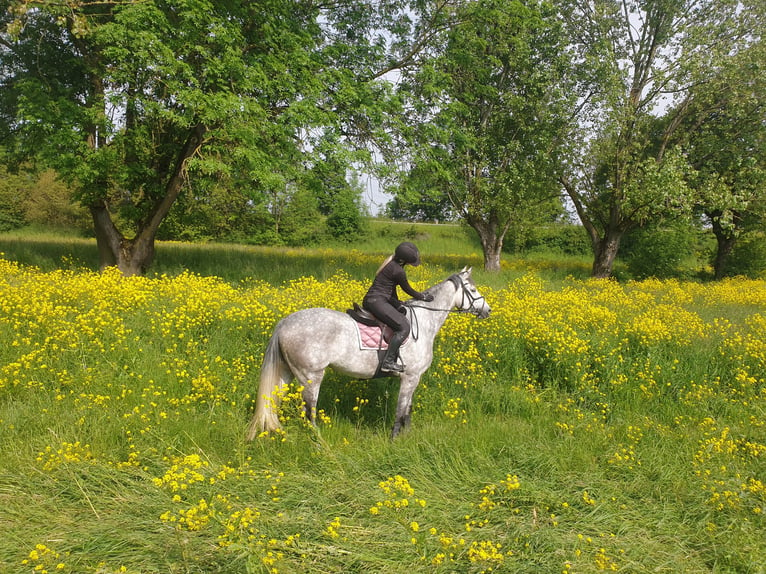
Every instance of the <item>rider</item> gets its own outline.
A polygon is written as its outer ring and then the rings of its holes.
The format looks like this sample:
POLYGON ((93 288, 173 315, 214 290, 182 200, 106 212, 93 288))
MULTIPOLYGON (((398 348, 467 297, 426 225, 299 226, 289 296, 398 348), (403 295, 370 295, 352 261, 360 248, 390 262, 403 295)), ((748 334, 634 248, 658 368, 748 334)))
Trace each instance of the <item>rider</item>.
POLYGON ((404 371, 404 365, 398 363, 399 348, 406 339, 410 331, 410 326, 405 314, 405 309, 397 296, 396 286, 401 287, 407 294, 416 299, 427 301, 433 301, 433 294, 417 292, 409 283, 404 268, 406 264, 417 266, 421 264, 419 250, 413 243, 404 242, 396 247, 394 254, 386 259, 377 272, 372 285, 363 299, 363 307, 372 313, 378 320, 392 328, 393 334, 390 340, 387 352, 381 367, 381 371, 392 372, 400 372, 404 371))

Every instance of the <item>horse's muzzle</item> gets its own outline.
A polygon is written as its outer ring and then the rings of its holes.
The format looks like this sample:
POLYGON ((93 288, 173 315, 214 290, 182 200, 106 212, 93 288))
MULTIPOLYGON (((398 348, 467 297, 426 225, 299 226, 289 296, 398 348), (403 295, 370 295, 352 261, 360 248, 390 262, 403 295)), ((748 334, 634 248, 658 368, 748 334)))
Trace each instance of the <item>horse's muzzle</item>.
POLYGON ((485 304, 481 309, 480 308, 476 314, 476 316, 480 319, 484 319, 488 318, 491 312, 491 310, 489 306, 485 304))

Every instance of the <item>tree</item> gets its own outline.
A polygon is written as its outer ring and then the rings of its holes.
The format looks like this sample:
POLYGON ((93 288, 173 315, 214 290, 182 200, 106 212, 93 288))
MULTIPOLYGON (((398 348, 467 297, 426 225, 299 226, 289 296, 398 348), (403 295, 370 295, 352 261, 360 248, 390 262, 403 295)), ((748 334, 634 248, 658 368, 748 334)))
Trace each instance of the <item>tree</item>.
POLYGON ((385 214, 392 219, 419 222, 452 221, 454 218, 452 205, 449 198, 446 194, 432 193, 423 193, 418 196, 414 194, 399 194, 386 204, 385 214))
POLYGON ((31 183, 22 176, 9 174, 4 168, 0 167, 0 233, 21 227, 26 223, 26 219, 22 202, 20 200, 20 196, 31 183))
POLYGON ((326 230, 325 218, 319 210, 317 197, 304 188, 298 188, 291 196, 285 208, 279 235, 280 240, 289 245, 298 246, 305 246, 317 244, 326 230))
POLYGON ((692 201, 685 183, 688 170, 683 154, 670 145, 689 111, 689 96, 695 86, 708 82, 718 69, 729 65, 730 57, 748 43, 753 15, 739 10, 739 2, 712 2, 705 0, 596 0, 583 3, 564 0, 560 5, 572 40, 573 56, 583 72, 578 113, 573 118, 570 150, 560 176, 560 182, 575 208, 590 238, 594 255, 592 274, 598 277, 610 276, 622 236, 629 230, 660 219, 667 213, 690 208, 692 201))
POLYGON ((557 15, 549 4, 534 1, 480 0, 461 4, 435 53, 414 72, 403 79, 404 96, 411 104, 412 117, 408 118, 410 146, 406 159, 407 169, 397 194, 403 204, 421 204, 425 199, 447 196, 455 213, 478 233, 483 249, 485 270, 498 270, 504 238, 510 227, 545 211, 558 189, 554 170, 556 143, 561 135, 563 110, 567 109, 567 55, 557 15))
POLYGON ((0 39, 0 134, 19 158, 32 158, 60 173, 92 215, 102 266, 115 264, 126 274, 141 274, 152 261, 157 230, 182 192, 199 193, 211 187, 199 184, 204 178, 235 177, 255 194, 276 193, 295 185, 308 165, 316 142, 336 133, 343 145, 360 145, 373 136, 391 98, 389 85, 380 76, 413 56, 420 42, 411 21, 398 0, 382 1, 340 0, 326 5, 309 0, 262 0, 257 2, 197 0, 0 0, 3 28, 0 39))
POLYGON ((755 39, 752 44, 732 58, 731 65, 720 69, 711 82, 698 86, 684 105, 688 108, 678 139, 695 170, 689 184, 696 190, 697 207, 705 216, 716 239, 717 248, 713 263, 715 277, 719 279, 727 275, 729 259, 741 235, 749 229, 763 228, 766 221, 766 47, 762 36, 753 34, 755 39))
POLYGON ((626 264, 628 273, 634 279, 679 277, 684 275, 683 264, 693 258, 699 235, 699 230, 687 217, 677 220, 664 221, 662 225, 658 226, 652 224, 639 228, 634 229, 626 234, 625 239, 622 243, 621 258, 626 264))
POLYGON ((362 190, 358 177, 354 173, 349 184, 337 194, 336 198, 327 218, 327 226, 333 238, 349 242, 355 240, 363 233, 365 226, 364 216, 366 212, 361 200, 362 190))
POLYGON ((361 200, 362 188, 356 171, 351 170, 349 166, 354 163, 355 156, 338 156, 338 146, 326 145, 316 153, 317 157, 305 178, 305 186, 314 196, 318 203, 318 208, 322 215, 326 216, 326 224, 332 237, 350 241, 358 236, 362 230, 365 212, 361 200))

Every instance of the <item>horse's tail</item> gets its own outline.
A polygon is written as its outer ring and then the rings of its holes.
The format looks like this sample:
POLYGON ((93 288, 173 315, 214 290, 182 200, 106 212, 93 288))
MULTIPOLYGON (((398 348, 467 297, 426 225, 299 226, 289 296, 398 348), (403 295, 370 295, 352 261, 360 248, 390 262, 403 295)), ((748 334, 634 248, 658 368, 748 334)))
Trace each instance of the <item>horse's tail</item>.
POLYGON ((280 400, 279 391, 283 385, 290 381, 285 379, 289 370, 282 356, 279 340, 279 325, 278 323, 266 348, 260 374, 260 381, 256 401, 256 407, 247 432, 247 440, 252 440, 262 433, 276 430, 281 428, 277 412, 280 400))

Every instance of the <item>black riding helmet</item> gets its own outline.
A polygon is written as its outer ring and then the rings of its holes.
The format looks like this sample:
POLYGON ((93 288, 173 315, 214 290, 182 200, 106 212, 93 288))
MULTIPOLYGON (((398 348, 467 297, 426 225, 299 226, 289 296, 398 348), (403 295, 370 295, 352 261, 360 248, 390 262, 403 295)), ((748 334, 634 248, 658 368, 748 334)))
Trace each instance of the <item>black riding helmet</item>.
POLYGON ((419 266, 421 262, 418 248, 412 242, 403 242, 396 247, 394 257, 398 260, 404 263, 407 263, 413 266, 419 266))

